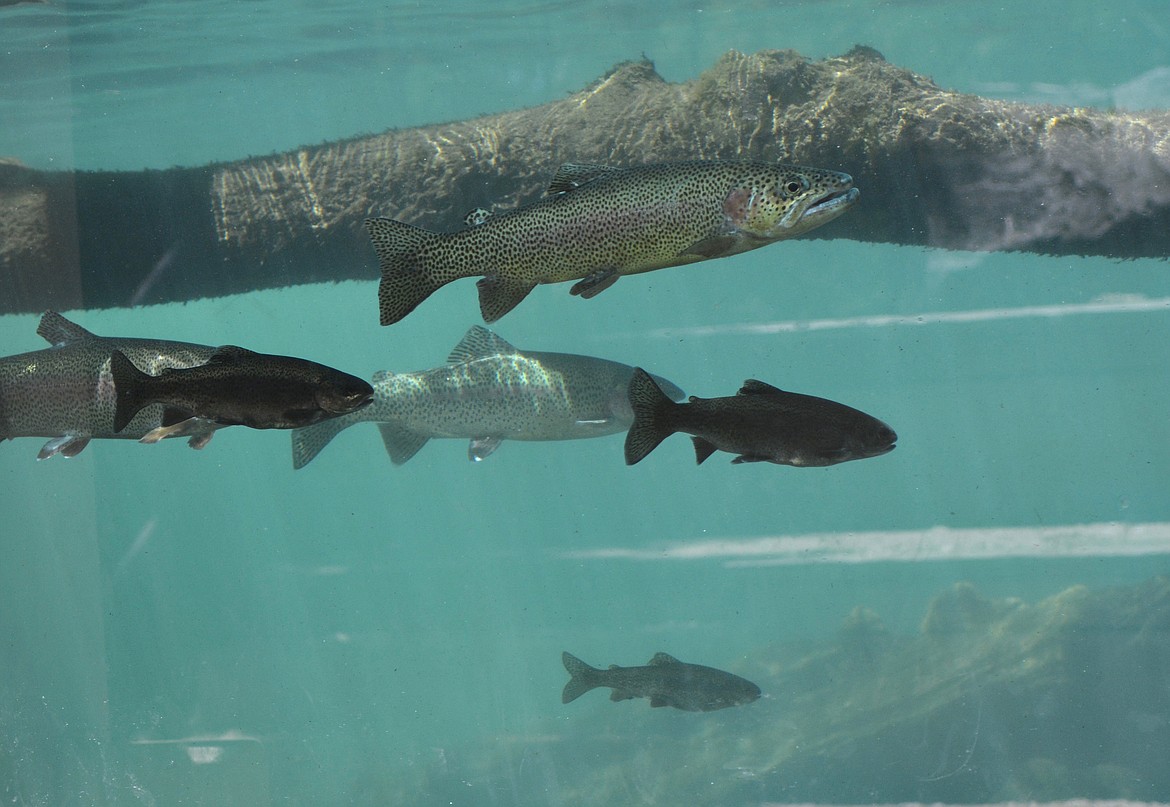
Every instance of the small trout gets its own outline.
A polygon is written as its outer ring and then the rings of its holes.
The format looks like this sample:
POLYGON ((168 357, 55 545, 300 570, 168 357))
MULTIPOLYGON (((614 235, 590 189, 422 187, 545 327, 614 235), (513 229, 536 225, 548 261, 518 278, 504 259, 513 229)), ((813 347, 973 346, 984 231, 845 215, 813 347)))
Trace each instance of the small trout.
POLYGON ((566 164, 558 170, 543 200, 493 216, 480 209, 468 214, 466 230, 440 234, 386 218, 367 219, 366 225, 382 267, 379 297, 381 323, 386 326, 402 319, 438 288, 463 277, 484 276, 477 282, 483 319, 494 323, 522 301, 536 285, 576 280, 569 293, 589 299, 612 285, 619 277, 741 253, 802 234, 838 217, 856 202, 860 194, 848 174, 815 168, 746 161, 695 161, 644 165, 626 169, 600 165, 566 164))
POLYGON ((715 668, 682 662, 666 653, 658 652, 644 667, 621 667, 613 664, 607 669, 595 668, 565 651, 561 659, 571 678, 563 689, 562 702, 567 704, 596 687, 608 687, 612 689, 610 701, 618 701, 643 697, 649 699, 651 707, 671 707, 686 711, 711 711, 752 702, 760 698, 761 692, 757 685, 739 676, 715 668))

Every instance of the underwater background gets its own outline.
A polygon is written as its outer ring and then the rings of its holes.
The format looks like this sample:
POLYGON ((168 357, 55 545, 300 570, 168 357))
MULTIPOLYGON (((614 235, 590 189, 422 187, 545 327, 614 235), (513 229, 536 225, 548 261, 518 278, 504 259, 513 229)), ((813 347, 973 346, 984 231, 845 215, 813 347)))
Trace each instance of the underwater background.
MULTIPOLYGON (((392 466, 372 424, 346 429, 309 467, 293 472, 288 434, 230 429, 196 452, 179 442, 94 441, 79 457, 37 462, 35 437, 0 446, 0 794, 8 804, 697 804, 1104 799, 1170 800, 1170 777, 1157 764, 1170 752, 1170 415, 1170 278, 1165 261, 942 251, 831 239, 832 222, 819 235, 723 260, 641 275, 588 302, 546 285, 491 329, 521 349, 580 353, 642 366, 703 397, 732 394, 746 377, 851 404, 893 425, 901 439, 892 454, 830 468, 731 465, 722 453, 696 467, 690 441, 675 435, 635 468, 623 465, 621 435, 561 443, 508 442, 482 463, 469 463, 463 440, 434 440, 405 466, 392 466), (562 706, 563 650, 598 666, 643 664, 658 651, 746 676, 765 692, 761 701, 708 714, 651 708, 644 700, 610 703, 601 690, 562 706)), ((619 61, 647 56, 667 81, 690 80, 730 49, 791 48, 812 59, 843 53, 859 42, 947 88, 1010 100, 1134 109, 1170 107, 1170 23, 1163 2, 819 2, 519 3, 55 2, 0 8, 0 154, 41 170, 135 170, 241 159, 310 143, 542 104, 584 86, 619 61)), ((451 284, 392 329, 376 326, 376 259, 370 249, 368 281, 303 286, 162 306, 66 312, 97 335, 165 338, 301 356, 360 375, 438 367, 478 314, 471 280, 451 284)), ((34 315, 0 316, 0 354, 42 349, 34 315)), ((883 188, 863 187, 860 205, 883 205, 883 188)))

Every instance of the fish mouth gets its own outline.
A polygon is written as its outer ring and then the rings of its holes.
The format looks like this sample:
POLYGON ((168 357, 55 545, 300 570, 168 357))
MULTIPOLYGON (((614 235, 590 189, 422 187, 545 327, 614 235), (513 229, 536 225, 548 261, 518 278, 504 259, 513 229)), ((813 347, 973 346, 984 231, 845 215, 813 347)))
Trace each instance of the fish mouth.
POLYGON ((802 222, 810 218, 834 217, 842 213, 856 202, 860 195, 860 191, 856 186, 832 191, 819 198, 807 207, 801 218, 802 222))
POLYGON ((364 392, 347 396, 337 399, 327 399, 318 401, 320 408, 325 412, 336 415, 348 414, 363 408, 371 403, 375 396, 372 390, 368 393, 364 392))
POLYGON ((896 433, 885 442, 872 445, 864 450, 863 455, 865 458, 879 456, 891 452, 897 447, 897 438, 896 433))

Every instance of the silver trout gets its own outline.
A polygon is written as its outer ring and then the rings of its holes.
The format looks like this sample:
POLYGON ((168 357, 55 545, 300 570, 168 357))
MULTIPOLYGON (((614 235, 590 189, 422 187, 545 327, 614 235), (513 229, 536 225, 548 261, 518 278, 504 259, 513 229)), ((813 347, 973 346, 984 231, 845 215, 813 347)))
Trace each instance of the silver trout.
POLYGON ((651 707, 671 707, 686 711, 711 711, 752 702, 760 698, 761 692, 757 685, 741 677, 715 668, 682 662, 663 652, 656 653, 645 667, 621 667, 613 664, 607 669, 595 668, 565 651, 561 659, 571 678, 563 689, 562 702, 567 704, 596 687, 608 687, 612 689, 610 701, 618 701, 642 697, 649 698, 651 707))
POLYGON ((859 193, 848 174, 815 168, 746 161, 692 161, 619 168, 602 165, 563 164, 554 177, 543 200, 493 216, 480 209, 468 215, 468 229, 440 234, 386 218, 367 219, 366 226, 381 264, 379 295, 381 325, 389 325, 402 319, 438 288, 459 278, 477 276, 481 311, 485 322, 495 322, 522 301, 537 284, 576 280, 569 293, 589 299, 612 285, 621 276, 737 254, 805 233, 838 217, 857 201, 859 193))
POLYGON ((849 406, 818 397, 788 392, 754 379, 746 380, 736 396, 706 399, 691 396, 686 404, 672 402, 656 385, 651 376, 638 367, 630 380, 629 397, 635 418, 625 441, 626 464, 635 464, 651 452, 664 438, 678 431, 691 433, 698 465, 718 449, 738 455, 732 463, 769 462, 800 467, 823 466, 885 454, 894 449, 898 435, 884 422, 849 406))
MULTIPOLYGON (((395 465, 406 463, 430 438, 469 438, 468 456, 474 462, 488 457, 506 439, 532 441, 570 440, 617 433, 627 428, 634 418, 626 394, 633 367, 604 359, 561 353, 520 351, 485 327, 473 326, 452 351, 445 366, 416 373, 379 372, 373 377, 374 400, 370 407, 292 432, 293 466, 298 469, 309 463, 341 430, 365 421, 377 422, 386 449, 395 465)), ((684 393, 669 381, 655 377, 667 394, 680 400, 684 393)))
MULTIPOLYGON (((0 441, 20 437, 50 437, 37 455, 40 460, 59 454, 69 458, 78 455, 92 439, 126 438, 138 440, 162 425, 163 406, 146 406, 120 432, 114 428, 116 393, 110 369, 111 355, 119 350, 139 369, 153 376, 167 368, 188 368, 206 363, 216 349, 211 346, 165 340, 98 336, 51 310, 43 315, 36 331, 54 347, 0 358, 0 441)), ((217 425, 197 420, 175 435, 189 436, 192 448, 202 448, 212 438, 217 425)))

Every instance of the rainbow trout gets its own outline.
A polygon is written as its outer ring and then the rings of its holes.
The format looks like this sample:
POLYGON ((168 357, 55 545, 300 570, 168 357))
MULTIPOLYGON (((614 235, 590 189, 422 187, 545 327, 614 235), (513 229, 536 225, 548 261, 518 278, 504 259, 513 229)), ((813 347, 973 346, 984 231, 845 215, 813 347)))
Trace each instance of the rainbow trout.
MULTIPOLYGON (((472 326, 451 353, 445 366, 414 373, 378 372, 373 378, 374 402, 360 411, 299 429, 292 433, 293 466, 298 469, 309 463, 341 430, 360 422, 376 421, 393 464, 405 464, 430 438, 468 438, 468 458, 478 462, 493 453, 504 440, 547 441, 587 438, 619 433, 634 420, 626 392, 634 367, 609 360, 571 354, 520 350, 482 326, 472 326)), ((674 400, 682 399, 683 391, 665 379, 653 377, 674 400)))
POLYGON ((855 203, 860 194, 848 174, 822 169, 748 161, 692 161, 617 168, 601 165, 562 165, 541 201, 493 216, 479 209, 468 215, 469 228, 451 233, 436 233, 387 218, 367 219, 366 226, 381 264, 380 317, 383 326, 400 321, 437 289, 459 278, 477 276, 482 319, 493 323, 521 302, 536 285, 576 280, 569 293, 590 299, 623 276, 737 254, 805 233, 836 218, 855 203))
POLYGON ((565 651, 561 660, 571 677, 563 689, 562 702, 567 704, 596 687, 608 687, 612 689, 610 701, 618 701, 642 697, 649 698, 651 707, 671 707, 686 711, 710 711, 753 702, 762 695, 759 687, 746 679, 715 668, 682 662, 666 653, 658 652, 644 667, 621 667, 613 664, 607 669, 595 668, 565 651))
MULTIPOLYGON (((186 368, 205 364, 216 350, 211 346, 164 340, 98 336, 53 311, 43 314, 36 332, 52 344, 51 348, 0 358, 0 440, 22 437, 49 437, 37 456, 41 460, 59 454, 69 458, 78 455, 92 439, 125 438, 140 439, 162 424, 163 406, 144 407, 121 431, 114 428, 116 393, 110 369, 111 355, 119 350, 139 369, 154 376, 168 368, 186 368)), ((203 448, 218 427, 206 421, 194 421, 172 435, 189 437, 192 448, 203 448)))

